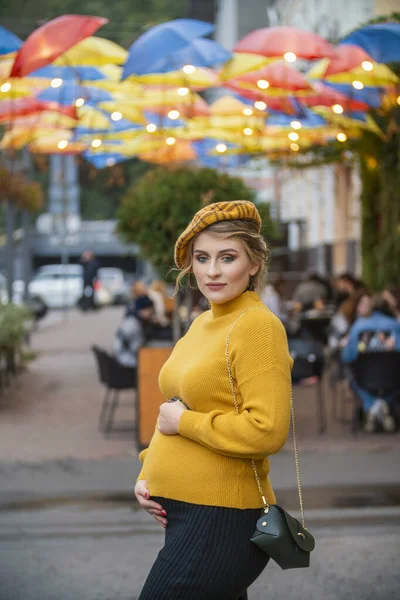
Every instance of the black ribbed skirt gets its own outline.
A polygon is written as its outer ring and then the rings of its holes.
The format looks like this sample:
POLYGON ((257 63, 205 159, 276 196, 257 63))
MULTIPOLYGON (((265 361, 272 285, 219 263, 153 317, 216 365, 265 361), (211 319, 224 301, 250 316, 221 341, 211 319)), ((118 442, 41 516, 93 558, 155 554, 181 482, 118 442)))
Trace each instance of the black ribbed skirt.
POLYGON ((166 511, 168 523, 165 538, 165 544, 153 565, 138 600, 239 600, 247 598, 246 590, 259 576, 269 561, 269 557, 248 540, 254 531, 256 522, 261 513, 261 509, 237 509, 197 505, 158 497, 152 499, 161 504, 166 511))

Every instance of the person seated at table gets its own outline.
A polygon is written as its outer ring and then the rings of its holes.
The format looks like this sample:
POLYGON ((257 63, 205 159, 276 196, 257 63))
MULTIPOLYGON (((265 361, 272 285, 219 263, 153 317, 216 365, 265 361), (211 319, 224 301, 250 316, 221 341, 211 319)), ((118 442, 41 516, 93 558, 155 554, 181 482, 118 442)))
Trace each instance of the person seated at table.
POLYGON ((141 296, 128 306, 126 313, 121 324, 117 330, 114 340, 114 355, 116 359, 121 365, 129 367, 137 367, 137 355, 139 350, 153 336, 153 327, 154 309, 153 302, 146 296, 141 296))
POLYGON ((300 311, 305 311, 314 308, 324 306, 330 295, 327 282, 316 273, 311 273, 306 280, 300 283, 295 290, 292 300, 298 305, 300 311))
MULTIPOLYGON (((343 363, 349 363, 355 361, 358 355, 363 352, 376 351, 378 345, 381 351, 395 350, 400 351, 400 323, 395 319, 388 303, 381 297, 377 297, 374 302, 371 315, 358 318, 352 326, 348 336, 341 341, 343 348, 341 355, 343 363)), ((357 385, 354 381, 350 379, 350 386, 361 399, 364 413, 364 431, 369 432, 375 432, 379 422, 385 432, 395 431, 395 422, 393 417, 390 413, 393 401, 393 396, 378 397, 357 385)))
POLYGON ((347 300, 354 296, 358 292, 366 287, 364 283, 348 272, 344 272, 336 277, 334 283, 334 301, 337 308, 339 309, 342 304, 347 300))
POLYGON ((357 318, 370 316, 372 309, 372 295, 365 288, 355 292, 342 303, 332 317, 329 328, 329 333, 328 344, 331 355, 335 355, 341 348, 340 344, 342 339, 347 335, 351 327, 357 318))

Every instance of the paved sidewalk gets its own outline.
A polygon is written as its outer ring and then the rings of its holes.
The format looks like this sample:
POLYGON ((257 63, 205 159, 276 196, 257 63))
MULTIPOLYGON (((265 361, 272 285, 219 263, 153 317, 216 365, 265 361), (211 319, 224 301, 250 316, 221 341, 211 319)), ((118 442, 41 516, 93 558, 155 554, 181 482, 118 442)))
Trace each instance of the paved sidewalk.
MULTIPOLYGON (((115 307, 88 314, 71 311, 66 321, 61 313, 51 313, 32 337, 32 349, 40 354, 19 377, 5 397, 0 399, 0 474, 1 480, 0 503, 40 499, 47 497, 77 497, 91 495, 122 494, 126 500, 131 493, 139 468, 133 430, 134 404, 131 392, 124 393, 125 404, 118 409, 117 418, 129 424, 124 433, 113 433, 107 438, 97 429, 98 419, 104 391, 98 382, 95 362, 89 347, 94 343, 110 349, 115 330, 123 313, 123 308, 115 307)), ((398 485, 400 481, 399 460, 400 434, 386 435, 353 435, 348 425, 329 420, 328 431, 323 435, 317 434, 314 391, 308 387, 295 390, 296 423, 303 483, 317 498, 316 489, 334 486, 345 489, 347 496, 349 485, 372 490, 375 485, 398 485)), ((286 446, 279 455, 271 459, 273 484, 277 490, 294 492, 296 484, 291 436, 286 446)), ((334 494, 332 490, 325 493, 330 503, 334 494)), ((320 505, 322 500, 313 503, 320 505)))

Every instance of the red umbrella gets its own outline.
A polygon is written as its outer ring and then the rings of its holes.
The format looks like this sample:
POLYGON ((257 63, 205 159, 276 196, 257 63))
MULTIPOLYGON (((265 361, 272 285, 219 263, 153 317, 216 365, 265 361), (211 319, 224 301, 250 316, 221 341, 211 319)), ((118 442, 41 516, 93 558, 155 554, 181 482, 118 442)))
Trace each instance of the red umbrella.
MULTIPOLYGON (((283 112, 287 114, 294 115, 296 114, 296 109, 294 105, 291 101, 291 96, 270 96, 254 90, 245 89, 231 81, 231 82, 224 84, 224 86, 234 91, 242 97, 255 102, 263 102, 266 106, 264 107, 271 110, 283 112)), ((260 107, 259 110, 263 110, 260 107)))
POLYGON ((106 18, 81 15, 64 15, 46 23, 34 31, 26 40, 17 53, 10 75, 10 77, 23 77, 36 70, 51 63, 70 48, 85 38, 90 36, 102 26, 108 22, 106 18))
POLYGON ((288 52, 294 55, 286 57, 289 62, 292 62, 298 58, 309 60, 324 58, 333 56, 334 50, 330 44, 316 33, 295 28, 289 27, 274 27, 258 29, 248 34, 237 43, 234 48, 234 52, 243 53, 257 54, 269 57, 284 57, 288 52))
POLYGON ((341 45, 334 49, 334 56, 330 60, 324 75, 324 77, 335 74, 346 72, 354 68, 361 66, 364 61, 367 61, 373 63, 373 58, 364 50, 358 46, 346 45, 341 45))
POLYGON ((0 123, 5 123, 17 117, 37 114, 46 111, 50 111, 57 112, 61 114, 76 118, 76 111, 75 107, 61 105, 56 102, 43 102, 31 97, 27 97, 14 100, 7 100, 0 102, 0 123))
POLYGON ((343 110, 349 112, 367 111, 371 108, 366 104, 360 101, 351 98, 319 82, 315 82, 313 86, 316 92, 312 92, 308 95, 301 97, 301 102, 309 107, 316 106, 327 106, 331 107, 335 105, 342 106, 343 110))
POLYGON ((270 88, 276 88, 285 89, 293 91, 308 90, 312 89, 310 84, 304 76, 296 69, 292 67, 284 61, 277 61, 258 70, 240 76, 231 81, 241 84, 240 82, 256 85, 259 80, 268 82, 270 88))

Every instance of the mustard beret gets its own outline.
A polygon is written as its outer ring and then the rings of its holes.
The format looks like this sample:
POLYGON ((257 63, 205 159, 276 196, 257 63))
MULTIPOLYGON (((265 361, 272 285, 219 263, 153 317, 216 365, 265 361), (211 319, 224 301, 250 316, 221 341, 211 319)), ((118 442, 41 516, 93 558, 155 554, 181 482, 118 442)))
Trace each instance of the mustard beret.
POLYGON ((196 213, 188 226, 179 237, 175 245, 175 262, 178 268, 183 268, 186 256, 188 242, 198 234, 214 223, 222 221, 235 220, 251 220, 256 223, 258 232, 261 232, 261 217, 256 207, 252 202, 246 201, 233 201, 229 202, 219 202, 207 205, 196 213))

